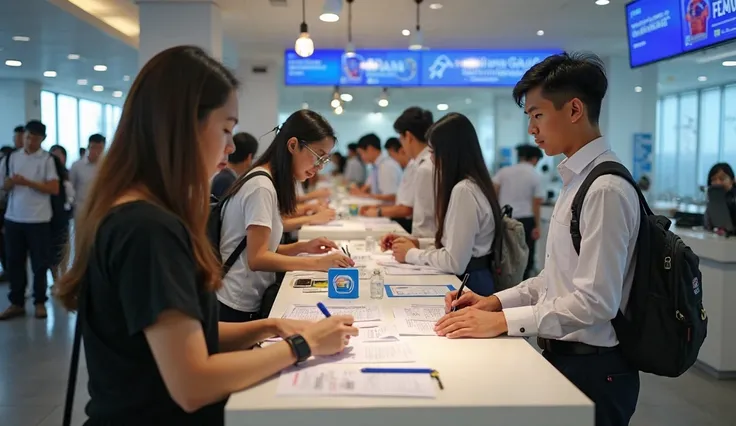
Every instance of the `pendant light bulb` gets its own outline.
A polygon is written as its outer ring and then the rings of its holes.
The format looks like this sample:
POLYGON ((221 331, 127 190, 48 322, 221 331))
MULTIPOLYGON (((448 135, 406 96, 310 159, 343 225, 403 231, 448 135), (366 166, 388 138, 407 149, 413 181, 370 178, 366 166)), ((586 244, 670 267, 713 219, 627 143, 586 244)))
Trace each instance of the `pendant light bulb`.
POLYGON ((308 29, 306 22, 305 0, 302 0, 303 17, 303 21, 300 25, 300 34, 295 43, 295 52, 301 57, 307 57, 311 56, 314 52, 314 44, 309 34, 308 29))

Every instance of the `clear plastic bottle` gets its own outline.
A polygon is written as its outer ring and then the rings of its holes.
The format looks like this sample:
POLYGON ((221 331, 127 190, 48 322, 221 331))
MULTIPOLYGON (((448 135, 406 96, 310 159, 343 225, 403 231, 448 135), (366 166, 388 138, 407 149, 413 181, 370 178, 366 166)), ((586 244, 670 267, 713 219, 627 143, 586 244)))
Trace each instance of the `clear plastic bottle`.
POLYGON ((370 280, 370 294, 372 299, 382 299, 384 296, 384 280, 382 272, 380 269, 375 269, 372 276, 370 280))
POLYGON ((377 250, 376 249, 376 243, 374 237, 369 235, 365 239, 365 248, 366 252, 371 253, 372 253, 377 250))

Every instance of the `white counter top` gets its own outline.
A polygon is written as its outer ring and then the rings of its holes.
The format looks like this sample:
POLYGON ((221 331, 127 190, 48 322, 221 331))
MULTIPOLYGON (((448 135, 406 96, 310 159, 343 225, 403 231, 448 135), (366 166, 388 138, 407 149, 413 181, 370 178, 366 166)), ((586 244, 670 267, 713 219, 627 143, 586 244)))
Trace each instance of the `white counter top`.
MULTIPOLYGON (((436 399, 345 397, 332 398, 316 397, 276 397, 277 378, 273 378, 249 390, 232 395, 226 409, 226 424, 233 425, 284 426, 294 424, 301 426, 328 426, 335 425, 368 426, 447 426, 461 423, 484 425, 490 423, 507 426, 521 425, 530 426, 574 426, 593 425, 593 404, 523 339, 515 338, 451 340, 438 337, 405 337, 401 339, 407 341, 419 356, 420 362, 439 371, 446 390, 438 391, 436 399)), ((280 317, 292 303, 315 303, 327 300, 327 294, 305 294, 299 289, 292 288, 288 273, 272 311, 271 317, 280 317)), ((441 298, 386 298, 375 301, 370 299, 367 280, 361 280, 359 303, 377 303, 388 318, 392 316, 392 307, 415 303, 441 303, 441 298)), ((386 284, 460 285, 455 276, 386 276, 386 284)))
POLYGON ((371 235, 377 242, 379 238, 388 233, 406 234, 405 230, 395 222, 386 219, 385 221, 365 220, 355 217, 350 217, 346 219, 337 220, 328 225, 310 225, 302 227, 298 232, 298 236, 299 240, 309 240, 320 237, 325 237, 334 240, 349 240, 351 239, 362 240, 371 235))

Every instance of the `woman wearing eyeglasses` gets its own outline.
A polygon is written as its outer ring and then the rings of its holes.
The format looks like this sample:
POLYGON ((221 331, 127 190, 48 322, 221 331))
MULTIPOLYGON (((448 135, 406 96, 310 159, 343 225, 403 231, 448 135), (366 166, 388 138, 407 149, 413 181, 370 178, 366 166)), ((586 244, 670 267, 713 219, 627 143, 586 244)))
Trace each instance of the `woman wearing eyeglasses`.
POLYGON ((289 117, 277 132, 273 141, 251 170, 236 181, 227 194, 228 201, 224 208, 220 249, 222 259, 227 259, 246 235, 247 239, 246 248, 223 279, 223 287, 216 293, 220 304, 220 321, 243 322, 258 319, 262 300, 267 288, 276 282, 276 272, 299 270, 326 271, 330 268, 354 266, 353 261, 339 252, 318 257, 296 257, 299 253, 323 254, 337 248, 334 242, 321 238, 310 241, 284 245, 280 244, 283 232, 282 216, 292 215, 297 208, 296 184, 316 175, 329 160, 329 154, 336 142, 334 130, 322 116, 310 110, 300 110, 289 117), (260 172, 265 174, 248 179, 249 175, 260 172))

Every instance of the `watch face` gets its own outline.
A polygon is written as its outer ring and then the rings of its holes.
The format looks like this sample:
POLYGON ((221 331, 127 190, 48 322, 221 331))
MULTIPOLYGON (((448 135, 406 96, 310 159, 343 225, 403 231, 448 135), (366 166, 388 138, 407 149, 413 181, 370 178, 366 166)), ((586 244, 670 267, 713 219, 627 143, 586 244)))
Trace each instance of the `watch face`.
POLYGON ((293 351, 297 359, 297 362, 302 362, 307 360, 311 355, 311 349, 305 339, 300 335, 294 335, 287 339, 291 345, 293 351))

